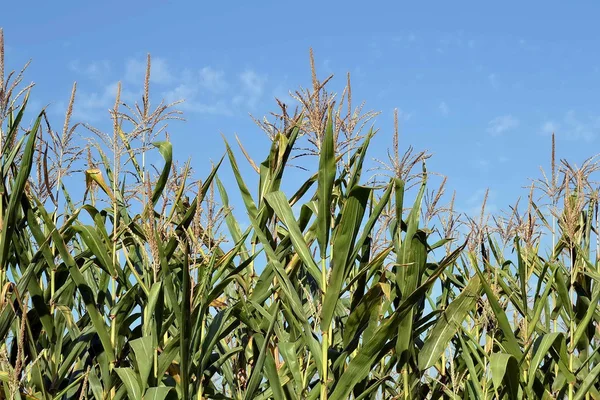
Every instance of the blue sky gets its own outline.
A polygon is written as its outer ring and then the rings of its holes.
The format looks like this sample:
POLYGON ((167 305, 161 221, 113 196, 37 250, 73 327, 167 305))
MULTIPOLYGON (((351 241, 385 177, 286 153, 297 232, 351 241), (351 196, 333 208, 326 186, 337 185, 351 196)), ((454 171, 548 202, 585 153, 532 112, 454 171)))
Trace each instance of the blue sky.
POLYGON ((381 130, 371 149, 371 156, 382 158, 391 142, 394 107, 401 113, 401 149, 411 146, 434 153, 427 167, 448 176, 448 190, 457 189, 457 206, 464 211, 477 208, 489 187, 491 209, 504 209, 522 195, 530 177, 539 177, 539 167, 549 168, 550 132, 556 131, 558 156, 578 163, 595 154, 600 130, 600 62, 597 17, 600 13, 600 3, 589 1, 570 3, 554 1, 508 2, 351 2, 274 2, 111 1, 93 2, 63 0, 56 2, 30 2, 26 8, 15 2, 3 3, 0 24, 4 29, 7 67, 18 69, 27 59, 34 59, 25 79, 37 82, 32 97, 38 106, 49 104, 55 126, 60 127, 73 80, 79 84, 74 118, 102 125, 114 100, 115 82, 123 81, 126 98, 140 99, 145 54, 153 55, 152 99, 184 97, 185 123, 172 123, 169 128, 178 160, 191 158, 200 178, 207 174, 210 159, 217 160, 225 151, 220 133, 232 141, 236 133, 259 162, 268 152, 268 141, 247 115, 261 116, 275 109, 274 97, 287 99, 286 92, 310 84, 308 49, 313 46, 320 78, 335 74, 330 90, 342 92, 346 71, 353 77, 353 99, 366 101, 366 108, 383 112, 374 123, 381 130))

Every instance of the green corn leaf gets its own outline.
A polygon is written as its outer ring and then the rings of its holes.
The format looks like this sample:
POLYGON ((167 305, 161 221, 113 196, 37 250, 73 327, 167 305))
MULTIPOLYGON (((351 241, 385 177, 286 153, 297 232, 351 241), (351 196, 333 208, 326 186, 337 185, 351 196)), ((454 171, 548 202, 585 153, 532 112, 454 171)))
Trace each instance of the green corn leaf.
POLYGON ((202 374, 210 364, 210 357, 222 334, 225 326, 230 314, 233 310, 232 308, 226 308, 216 314, 209 327, 205 337, 202 343, 201 352, 202 356, 199 368, 198 373, 202 374))
POLYGON ((476 370, 472 355, 474 354, 472 349, 463 338, 462 335, 459 335, 459 340, 461 345, 462 353, 462 360, 466 365, 467 369, 469 373, 469 382, 471 390, 475 392, 476 396, 473 396, 473 398, 480 399, 484 399, 483 388, 481 387, 481 383, 479 379, 479 375, 476 370))
POLYGON ((331 276, 327 288, 323 304, 321 326, 321 330, 327 329, 331 323, 338 300, 340 296, 344 280, 354 265, 354 260, 349 259, 353 251, 353 247, 361 225, 366 209, 367 202, 371 193, 371 189, 366 187, 359 186, 355 186, 351 191, 341 212, 342 216, 339 225, 336 230, 333 240, 333 255, 331 276))
POLYGON ((165 400, 172 388, 168 387, 154 387, 152 388, 148 388, 145 393, 143 397, 143 400, 165 400))
POLYGON ((302 261, 306 266, 309 272, 318 283, 320 287, 323 287, 323 283, 321 277, 321 272, 318 267, 311 254, 311 252, 294 217, 293 212, 283 192, 279 191, 267 193, 265 197, 270 206, 272 207, 276 214, 283 222, 287 227, 289 231, 290 237, 296 252, 302 261))
MULTIPOLYGON (((226 223, 232 238, 235 243, 239 242, 241 238, 241 229, 238 222, 234 216, 232 212, 227 212, 225 218, 226 223)), ((226 190, 219 178, 216 175, 215 180, 224 209, 228 210, 230 209, 229 200, 226 190)), ((242 257, 245 257, 246 250, 245 245, 242 245, 242 257)))
MULTIPOLYGON (((556 273, 556 268, 549 278, 543 293, 539 296, 535 297, 533 310, 534 314, 529 323, 527 335, 529 338, 533 334, 540 319, 543 311, 547 304, 548 297, 553 287, 554 282, 556 273)), ((542 281, 542 279, 539 280, 542 281)))
POLYGON ((490 358, 490 367, 492 376, 492 380, 496 390, 501 391, 503 390, 503 383, 506 387, 509 399, 514 400, 518 399, 519 385, 519 378, 520 370, 516 358, 510 354, 502 353, 493 353, 490 358))
POLYGON ((530 363, 527 386, 528 390, 532 390, 536 379, 536 373, 541 363, 546 356, 555 354, 558 359, 556 360, 562 373, 563 373, 568 381, 574 382, 576 379, 574 375, 569 371, 567 357, 565 339, 563 333, 557 332, 553 332, 544 335, 536 340, 534 347, 533 356, 530 363), (550 348, 555 348, 555 352, 550 352, 550 348))
POLYGON ((187 234, 187 230, 195 215, 197 207, 199 207, 209 190, 216 174, 221 165, 223 158, 221 158, 218 163, 214 165, 210 173, 202 185, 200 192, 196 197, 178 224, 176 230, 177 235, 170 238, 164 249, 164 253, 167 258, 171 257, 179 245, 179 240, 187 234))
POLYGON ((476 304, 479 298, 479 294, 481 285, 479 276, 476 275, 470 279, 469 283, 461 293, 444 311, 429 334, 422 349, 418 355, 418 365, 420 370, 425 370, 432 366, 438 361, 445 350, 450 340, 460 328, 466 317, 476 304))
POLYGON ((134 352, 139 373, 141 388, 145 390, 153 364, 153 340, 152 336, 145 336, 131 341, 129 343, 134 352))
POLYGON ((376 313, 381 303, 381 300, 384 295, 381 282, 377 284, 366 292, 356 306, 351 312, 345 325, 343 340, 343 346, 347 347, 353 339, 354 339, 367 327, 372 315, 376 313))
POLYGON ((0 237, 0 270, 6 270, 11 239, 16 227, 17 215, 19 211, 20 200, 24 193, 25 186, 30 175, 33 163, 33 158, 35 150, 36 137, 39 129, 43 113, 43 111, 36 119, 30 132, 24 150, 18 172, 12 185, 10 198, 5 212, 2 231, 0 237))
POLYGON ((326 258, 329 239, 329 235, 331 222, 331 209, 333 186, 336 173, 333 125, 332 109, 330 108, 328 112, 327 123, 323 140, 321 146, 319 160, 319 168, 317 194, 318 203, 317 224, 317 239, 319 246, 322 260, 326 258))
POLYGON ((381 351, 388 341, 393 341, 398 334, 398 327, 402 321, 408 314, 414 305, 430 288, 447 266, 453 263, 462 251, 466 245, 466 243, 460 247, 443 259, 439 264, 428 280, 403 300, 395 311, 393 315, 382 323, 373 334, 369 342, 364 344, 353 359, 352 359, 344 373, 340 376, 333 392, 330 397, 330 400, 346 400, 356 384, 362 381, 369 372, 373 364, 382 356, 381 351))
POLYGON ((591 320, 597 312, 597 306, 600 300, 600 289, 596 285, 595 291, 588 307, 582 319, 578 323, 575 333, 571 342, 569 351, 573 352, 582 337, 589 329, 591 320))
POLYGON ((139 378, 131 369, 125 368, 114 368, 117 374, 121 380, 126 389, 128 395, 130 399, 142 399, 142 391, 140 387, 139 378))
POLYGON ((69 270, 70 275, 78 289, 84 302, 87 311, 92 321, 104 349, 108 356, 108 363, 115 360, 114 352, 112 344, 105 321, 97 308, 93 293, 88 282, 80 270, 77 264, 68 249, 61 235, 50 218, 40 204, 39 211, 48 229, 52 233, 52 237, 58 251, 69 270))
MULTIPOLYGON (((15 143, 15 138, 19 131, 20 125, 29 100, 29 90, 25 95, 23 102, 15 118, 12 117, 12 113, 9 114, 8 125, 8 129, 3 144, 4 145, 8 143, 15 143)), ((11 162, 7 163, 4 159, 3 167, 10 168, 11 162)), ((2 148, 2 156, 4 156, 6 148, 2 148)), ((3 170, 3 176, 6 176, 8 170, 3 170)), ((42 111, 41 116, 44 111, 42 111)))
POLYGON ((169 175, 171 171, 172 159, 172 143, 165 141, 160 141, 158 142, 152 143, 159 151, 165 160, 165 164, 161 173, 155 185, 152 195, 152 204, 156 204, 163 192, 168 179, 169 175))
POLYGON ((271 316, 269 326, 264 337, 260 334, 257 334, 257 339, 263 343, 259 343, 260 347, 260 352, 246 389, 246 392, 244 398, 248 400, 252 399, 259 385, 262 378, 262 372, 267 354, 267 347, 275 326, 277 319, 277 314, 279 310, 279 304, 277 301, 274 305, 274 311, 271 316))
POLYGON ((598 382, 598 378, 600 375, 600 364, 597 364, 586 376, 574 396, 574 400, 583 400, 588 393, 589 393, 592 386, 598 382))
POLYGON ((515 243, 515 250, 517 254, 518 266, 518 273, 520 285, 521 292, 522 306, 522 313, 527 316, 527 297, 527 286, 528 280, 527 267, 524 259, 521 252, 520 241, 519 237, 517 236, 514 241, 515 243))
POLYGON ((192 333, 191 330, 191 321, 189 317, 191 310, 191 293, 189 253, 189 247, 187 243, 184 246, 184 260, 182 266, 182 281, 181 288, 182 300, 181 311, 179 316, 180 336, 180 360, 181 386, 182 398, 186 400, 190 398, 189 390, 191 365, 190 364, 190 345, 192 333))
POLYGON ((99 263, 104 269, 108 273, 112 276, 115 277, 119 275, 119 271, 116 270, 111 257, 112 250, 108 244, 109 243, 103 243, 100 237, 93 227, 86 225, 74 225, 73 230, 81 235, 84 242, 95 256, 99 263))
POLYGON ((514 356, 517 360, 521 360, 522 354, 521 349, 516 338, 505 313, 498 302, 497 298, 486 280, 486 278, 476 265, 476 261, 472 261, 475 266, 475 270, 478 275, 490 305, 498 322, 498 325, 504 334, 504 342, 505 350, 510 354, 514 356))
MULTIPOLYGON (((395 183, 396 189, 396 223, 393 241, 396 251, 396 283, 401 298, 412 292, 419 286, 426 262, 427 254, 427 247, 425 234, 418 230, 422 200, 425 192, 427 177, 425 167, 423 164, 423 178, 419 191, 406 221, 406 234, 403 241, 401 237, 402 212, 404 192, 404 182, 396 179, 395 183)), ((396 352, 401 358, 401 362, 407 362, 407 353, 413 339, 413 328, 414 310, 409 310, 407 315, 398 327, 398 335, 396 347, 396 352)))
MULTIPOLYGON (((19 154, 26 139, 28 139, 29 135, 24 135, 16 142, 14 146, 11 150, 8 156, 2 155, 4 159, 4 163, 2 166, 2 176, 6 178, 9 172, 10 168, 12 168, 15 160, 19 154)), ((4 189, 4 182, 0 182, 0 187, 4 189)))
POLYGON ((228 157, 237 183, 249 216, 252 219, 258 219, 258 210, 255 202, 247 186, 242 177, 234 155, 226 140, 225 143, 228 157))
POLYGON ((297 395, 299 396, 302 390, 302 372, 298 361, 297 346, 295 342, 284 340, 280 338, 278 346, 283 359, 288 369, 291 373, 293 378, 292 381, 294 385, 297 395))
POLYGON ((363 141, 352 158, 350 164, 352 167, 352 171, 349 179, 348 180, 348 188, 351 189, 355 186, 359 184, 360 180, 363 170, 363 164, 366 157, 367 152, 370 142, 376 131, 372 127, 368 132, 363 141))
POLYGON ((104 397, 102 384, 96 373, 94 369, 93 369, 89 372, 88 377, 88 382, 95 399, 98 400, 104 400, 104 397))

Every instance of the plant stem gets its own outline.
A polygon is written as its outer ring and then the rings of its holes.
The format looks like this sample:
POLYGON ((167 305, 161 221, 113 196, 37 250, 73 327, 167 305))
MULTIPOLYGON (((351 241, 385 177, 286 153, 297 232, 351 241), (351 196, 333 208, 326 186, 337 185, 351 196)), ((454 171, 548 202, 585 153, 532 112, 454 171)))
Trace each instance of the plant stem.
MULTIPOLYGON (((321 385, 320 400, 327 400, 328 396, 327 390, 328 372, 328 353, 329 329, 322 329, 322 370, 321 385)), ((323 288, 322 299, 322 304, 324 304, 327 288, 327 284, 326 261, 324 257, 322 260, 321 272, 322 284, 323 288)))
POLYGON ((404 399, 406 400, 410 400, 411 398, 409 384, 408 375, 408 371, 406 368, 402 370, 403 379, 404 393, 404 399))

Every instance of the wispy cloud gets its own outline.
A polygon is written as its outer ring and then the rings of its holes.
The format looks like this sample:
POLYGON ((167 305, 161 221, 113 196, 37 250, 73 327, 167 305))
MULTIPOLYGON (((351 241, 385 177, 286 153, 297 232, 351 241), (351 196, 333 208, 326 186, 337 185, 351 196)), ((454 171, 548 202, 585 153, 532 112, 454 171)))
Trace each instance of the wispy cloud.
POLYGON ((202 114, 225 115, 231 115, 233 112, 228 100, 227 92, 230 86, 228 82, 224 71, 210 66, 206 66, 198 70, 185 69, 180 73, 173 71, 168 73, 176 84, 176 86, 169 90, 163 92, 163 96, 167 102, 184 101, 177 107, 183 111, 202 114))
MULTIPOLYGON (((152 57, 151 62, 151 70, 150 79, 151 83, 162 84, 171 84, 174 80, 174 76, 166 60, 159 57, 152 57)), ((146 71, 146 59, 130 59, 126 61, 125 72, 125 79, 130 82, 138 84, 143 81, 146 71)))
POLYGON ((495 118, 491 120, 488 124, 487 132, 493 136, 498 136, 503 134, 506 132, 519 126, 519 120, 511 115, 500 116, 495 118))
POLYGON ((243 106, 254 109, 264 93, 265 87, 267 80, 266 76, 261 75, 253 70, 249 69, 239 75, 239 80, 241 84, 242 93, 237 95, 233 99, 233 103, 238 106, 243 106))
POLYGON ((411 31, 411 33, 393 36, 391 39, 393 42, 398 44, 402 43, 407 47, 414 43, 418 40, 417 36, 413 33, 411 31))
POLYGON ((574 110, 568 110, 560 122, 552 120, 548 120, 542 123, 541 130, 543 134, 550 134, 554 133, 558 136, 570 140, 582 140, 586 142, 590 142, 594 140, 600 131, 600 116, 595 115, 589 116, 586 118, 579 117, 574 110))
POLYGON ((497 76, 495 73, 491 73, 488 75, 488 79, 491 85, 494 89, 497 89, 499 86, 499 84, 497 76))
POLYGON ((201 99, 200 86, 197 82, 196 84, 181 84, 174 88, 163 93, 164 98, 168 103, 183 100, 185 100, 177 107, 183 111, 203 114, 224 115, 232 115, 232 110, 225 100, 218 100, 211 102, 201 99))
POLYGON ((214 93, 222 93, 227 89, 228 85, 225 79, 225 75, 224 71, 215 69, 209 66, 202 68, 199 72, 201 86, 214 93))
POLYGON ((69 69, 80 75, 82 75, 89 79, 98 79, 105 78, 109 74, 111 70, 111 66, 109 60, 94 61, 90 63, 86 64, 82 64, 79 60, 74 60, 69 63, 69 69))
MULTIPOLYGON (((151 62, 151 83, 156 84, 152 88, 154 99, 163 99, 169 103, 184 100, 177 108, 187 112, 220 115, 231 115, 236 111, 244 112, 254 111, 267 93, 267 76, 251 69, 247 69, 229 78, 224 70, 208 65, 198 69, 184 68, 176 68, 160 57, 152 57, 151 62)), ((89 89, 89 85, 80 85, 77 95, 74 116, 93 122, 104 117, 103 112, 113 105, 116 93, 116 83, 89 89)), ((146 58, 128 58, 124 64, 124 85, 121 98, 126 102, 131 103, 140 100, 143 82, 146 71, 146 58), (126 91, 127 88, 133 86, 137 92, 126 91)), ((85 64, 77 60, 68 65, 70 69, 91 78, 110 75, 112 69, 110 63, 102 61, 85 64)), ((65 103, 55 103, 51 109, 64 112, 65 103)), ((115 82, 114 75, 113 79, 103 78, 103 82, 115 82)))
POLYGON ((559 124, 553 121, 550 120, 545 122, 542 125, 542 133, 547 134, 557 133, 556 132, 559 128, 559 124))
MULTIPOLYGON (((108 111, 114 104, 117 91, 117 82, 113 82, 99 88, 98 90, 91 91, 84 85, 78 85, 73 111, 73 118, 76 122, 83 121, 93 123, 106 119, 108 115, 108 111)), ((141 97, 141 91, 135 92, 123 88, 121 92, 121 99, 126 102, 131 103, 141 97)), ((51 104, 48 111, 56 115, 64 115, 67 104, 64 100, 51 104)))
POLYGON ((445 116, 449 115, 450 110, 446 102, 444 101, 442 101, 439 105, 439 109, 442 115, 445 116))

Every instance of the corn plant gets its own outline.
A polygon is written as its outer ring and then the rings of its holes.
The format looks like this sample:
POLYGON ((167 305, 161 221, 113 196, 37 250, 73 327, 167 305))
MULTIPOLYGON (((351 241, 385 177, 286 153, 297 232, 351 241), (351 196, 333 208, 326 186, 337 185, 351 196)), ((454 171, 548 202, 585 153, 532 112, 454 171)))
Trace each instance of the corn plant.
POLYGON ((427 190, 435 176, 426 169, 427 152, 400 154, 397 127, 388 163, 381 162, 376 178, 366 176, 371 159, 368 152, 377 131, 364 125, 377 114, 352 107, 350 80, 337 104, 313 68, 313 87, 297 91, 298 112, 291 114, 283 103, 274 123, 256 120, 272 141, 265 160, 257 164, 239 144, 251 168, 244 168, 227 140, 224 154, 203 180, 194 179, 190 165, 177 166, 164 122, 180 118, 174 104, 150 107, 150 56, 141 104, 123 105, 119 87, 110 117, 111 134, 85 124, 71 124, 72 109, 77 105, 74 85, 62 132, 57 134, 43 109, 28 127, 24 123, 31 87, 18 91, 22 73, 4 80, 4 58, 0 51, 0 197, 0 397, 10 399, 320 399, 600 398, 600 362, 599 347, 598 190, 592 178, 598 167, 592 158, 579 167, 564 161, 557 167, 553 140, 551 177, 533 182, 525 211, 518 204, 505 216, 487 216, 484 205, 478 220, 454 212, 454 195, 448 206, 442 206, 445 178, 437 191, 427 190), (288 171, 304 157, 314 157, 317 170, 308 170, 304 182, 288 171), (78 148, 74 132, 85 128, 90 143, 78 148), (162 156, 162 165, 149 165, 149 151, 162 156), (233 183, 219 179, 225 167, 233 172, 233 183), (252 189, 247 171, 258 174, 258 186, 252 189), (235 215, 231 204, 243 205, 235 215))

